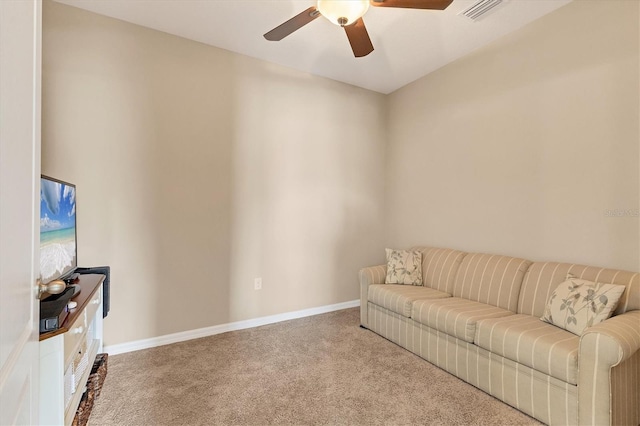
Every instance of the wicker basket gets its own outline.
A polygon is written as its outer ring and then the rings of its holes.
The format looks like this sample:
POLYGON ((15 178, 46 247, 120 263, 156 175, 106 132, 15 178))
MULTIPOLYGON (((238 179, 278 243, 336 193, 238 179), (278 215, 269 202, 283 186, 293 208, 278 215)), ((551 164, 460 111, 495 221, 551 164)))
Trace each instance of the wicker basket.
POLYGON ((105 354, 98 354, 93 364, 90 375, 87 382, 87 389, 83 395, 72 424, 74 426, 83 426, 87 424, 91 411, 93 407, 95 398, 99 396, 100 392, 107 374, 107 364, 108 354, 104 353, 105 354))

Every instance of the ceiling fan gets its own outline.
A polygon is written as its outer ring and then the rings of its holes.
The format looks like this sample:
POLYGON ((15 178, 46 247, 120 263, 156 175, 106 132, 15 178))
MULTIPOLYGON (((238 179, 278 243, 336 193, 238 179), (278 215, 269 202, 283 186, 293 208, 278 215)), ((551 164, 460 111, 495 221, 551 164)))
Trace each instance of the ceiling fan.
POLYGON ((453 0, 317 0, 317 7, 311 7, 264 34, 265 39, 272 41, 279 41, 314 20, 321 15, 333 23, 344 28, 355 57, 362 57, 371 53, 374 49, 362 18, 367 11, 370 5, 378 7, 425 9, 443 10, 451 4, 453 0))

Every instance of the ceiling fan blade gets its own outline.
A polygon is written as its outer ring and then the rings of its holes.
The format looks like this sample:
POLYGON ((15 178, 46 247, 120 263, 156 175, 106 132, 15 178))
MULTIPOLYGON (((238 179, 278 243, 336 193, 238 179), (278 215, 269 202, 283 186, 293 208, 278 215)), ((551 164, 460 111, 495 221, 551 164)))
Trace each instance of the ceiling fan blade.
POLYGON ((314 7, 309 7, 309 8, 268 32, 264 34, 264 38, 271 41, 279 41, 317 18, 320 16, 320 12, 314 7))
POLYGON ((367 55, 374 50, 372 43, 365 26, 363 19, 360 18, 352 24, 344 27, 355 57, 362 57, 367 55))
POLYGON ((370 0, 370 4, 373 6, 382 7, 404 8, 423 9, 443 10, 447 8, 454 0, 370 0))

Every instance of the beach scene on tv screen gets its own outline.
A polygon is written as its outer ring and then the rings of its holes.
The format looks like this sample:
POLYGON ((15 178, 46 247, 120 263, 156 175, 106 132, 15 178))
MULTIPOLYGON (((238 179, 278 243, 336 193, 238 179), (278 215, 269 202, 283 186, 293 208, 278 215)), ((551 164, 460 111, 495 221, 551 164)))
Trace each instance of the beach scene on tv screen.
POLYGON ((42 281, 46 282, 64 275, 76 266, 76 243, 75 239, 76 233, 76 212, 75 187, 48 180, 42 178, 41 183, 40 218, 40 272, 42 281))

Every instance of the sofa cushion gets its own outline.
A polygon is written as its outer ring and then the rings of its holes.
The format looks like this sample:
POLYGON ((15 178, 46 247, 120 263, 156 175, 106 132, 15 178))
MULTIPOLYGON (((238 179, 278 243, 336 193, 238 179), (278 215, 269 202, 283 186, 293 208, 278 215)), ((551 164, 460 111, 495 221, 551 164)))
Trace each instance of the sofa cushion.
POLYGON ((452 297, 447 299, 427 300, 418 300, 414 302, 411 317, 416 321, 432 328, 468 342, 472 343, 474 339, 476 331, 476 324, 478 320, 486 318, 494 318, 515 315, 510 311, 486 304, 459 298, 452 297))
POLYGON ((625 285, 626 289, 621 298, 613 315, 617 315, 628 311, 640 309, 640 274, 636 272, 601 268, 567 263, 547 262, 534 262, 525 275, 518 303, 517 313, 532 315, 538 317, 542 316, 551 294, 559 284, 565 281, 568 272, 578 278, 601 283, 625 285))
POLYGON ((444 248, 436 248, 417 246, 410 249, 417 250, 422 252, 422 263, 423 285, 437 290, 451 294, 452 292, 455 278, 460 265, 466 253, 461 251, 444 248))
POLYGON ((386 248, 386 258, 387 262, 385 283, 390 284, 422 285, 422 252, 415 250, 395 250, 386 248))
POLYGON ((481 320, 477 324, 474 343, 482 348, 571 384, 577 384, 579 337, 567 331, 541 321, 539 318, 527 315, 516 314, 508 317, 481 320))
POLYGON ((505 256, 475 253, 471 253, 464 257, 458 271, 452 293, 453 296, 488 304, 516 312, 519 294, 524 275, 531 262, 527 260, 505 256))
POLYGON ((567 280, 559 285, 552 294, 547 304, 541 320, 550 323, 580 336, 584 330, 605 320, 610 317, 626 287, 622 285, 617 285, 597 283, 591 281, 578 279, 571 274, 567 274, 567 280))
POLYGON ((369 286, 368 291, 368 301, 385 308, 391 311, 406 317, 410 317, 413 302, 420 299, 449 298, 449 294, 421 286, 414 286, 387 284, 374 284, 369 286))

